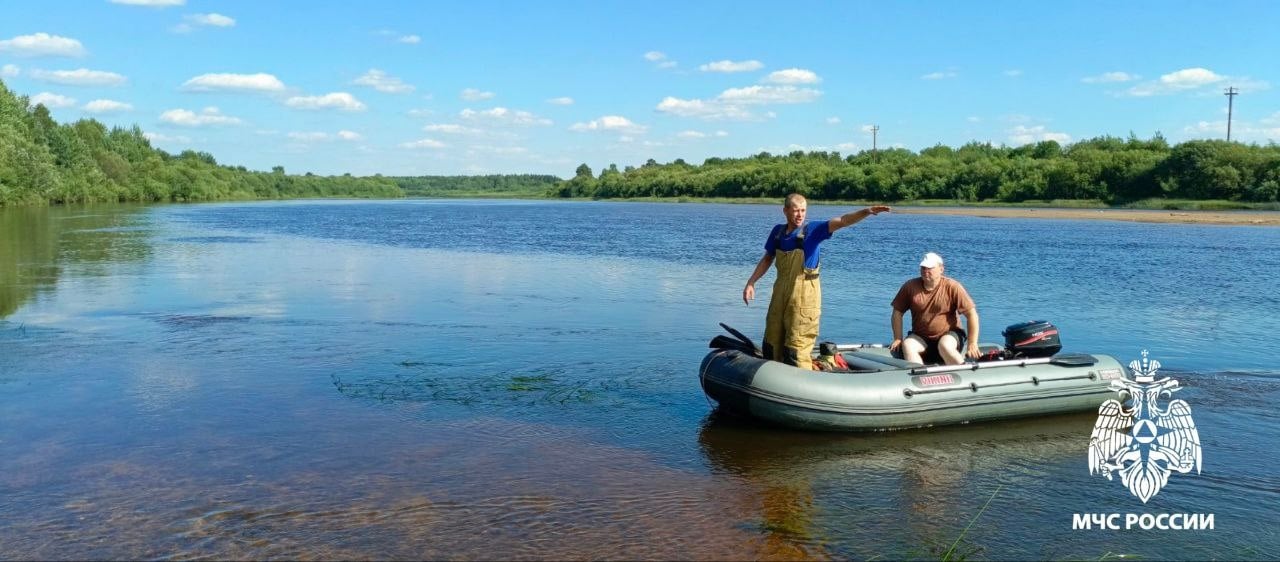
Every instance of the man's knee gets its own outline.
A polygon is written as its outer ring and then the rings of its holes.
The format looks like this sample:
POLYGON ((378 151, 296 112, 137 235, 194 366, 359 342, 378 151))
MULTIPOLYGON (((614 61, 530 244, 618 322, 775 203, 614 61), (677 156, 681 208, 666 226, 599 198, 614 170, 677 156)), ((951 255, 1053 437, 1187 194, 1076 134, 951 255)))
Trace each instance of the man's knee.
POLYGON ((927 349, 927 344, 919 336, 912 334, 903 340, 901 347, 904 359, 909 361, 918 362, 922 362, 922 355, 927 349))
POLYGON ((964 355, 960 349, 961 341, 952 331, 940 337, 938 344, 938 351, 945 364, 961 364, 964 360, 964 355))

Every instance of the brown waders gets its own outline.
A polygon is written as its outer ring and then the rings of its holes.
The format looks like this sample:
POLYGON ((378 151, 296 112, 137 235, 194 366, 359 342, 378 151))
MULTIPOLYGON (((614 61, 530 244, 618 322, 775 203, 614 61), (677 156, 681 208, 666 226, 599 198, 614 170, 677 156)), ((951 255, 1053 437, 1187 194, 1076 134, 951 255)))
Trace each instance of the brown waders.
POLYGON ((821 304, 821 290, 819 280, 819 268, 809 269, 804 268, 804 252, 801 247, 791 251, 776 251, 774 262, 777 274, 766 319, 764 351, 765 357, 807 369, 812 369, 812 352, 818 333, 821 304))

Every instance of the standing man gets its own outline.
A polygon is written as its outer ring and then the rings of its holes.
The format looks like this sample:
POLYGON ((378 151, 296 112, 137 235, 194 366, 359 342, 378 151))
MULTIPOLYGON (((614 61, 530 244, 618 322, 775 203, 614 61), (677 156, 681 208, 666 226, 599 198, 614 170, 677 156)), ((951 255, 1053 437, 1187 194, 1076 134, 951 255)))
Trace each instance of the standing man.
POLYGON ((786 197, 783 209, 786 222, 775 226, 766 241, 764 253, 743 289, 743 301, 748 305, 755 297, 754 283, 761 278, 772 264, 776 264, 777 277, 774 284, 766 320, 764 351, 765 358, 780 361, 806 369, 812 369, 812 350, 817 337, 821 307, 821 290, 819 280, 820 254, 818 245, 840 229, 855 224, 868 216, 892 210, 887 206, 872 206, 821 222, 806 222, 807 202, 804 196, 794 193, 786 197))
POLYGON ((921 364, 934 363, 939 359, 946 364, 961 364, 966 356, 975 359, 979 358, 979 318, 975 304, 965 289, 958 281, 944 276, 944 261, 938 254, 930 252, 925 254, 920 264, 920 276, 904 283, 892 302, 893 311, 891 321, 893 340, 890 346, 891 351, 901 350, 904 359, 921 364), (903 315, 909 309, 912 316, 912 329, 904 341, 903 336, 903 315), (961 351, 966 340, 966 332, 960 327, 959 316, 962 312, 966 317, 968 332, 966 353, 961 351))

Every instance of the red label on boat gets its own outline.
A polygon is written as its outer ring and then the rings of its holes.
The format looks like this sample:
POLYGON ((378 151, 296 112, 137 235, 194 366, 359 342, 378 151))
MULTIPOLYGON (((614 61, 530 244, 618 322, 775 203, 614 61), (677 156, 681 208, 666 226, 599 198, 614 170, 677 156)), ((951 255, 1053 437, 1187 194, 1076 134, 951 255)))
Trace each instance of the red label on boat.
POLYGON ((919 377, 918 384, 921 386, 928 386, 950 384, 956 382, 951 374, 938 374, 919 377))

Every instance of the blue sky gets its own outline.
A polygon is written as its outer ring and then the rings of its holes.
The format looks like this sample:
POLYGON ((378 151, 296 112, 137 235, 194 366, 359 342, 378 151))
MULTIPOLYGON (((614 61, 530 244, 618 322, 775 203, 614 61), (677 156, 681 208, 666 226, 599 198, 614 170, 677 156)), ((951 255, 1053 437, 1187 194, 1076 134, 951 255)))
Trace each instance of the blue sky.
POLYGON ((1104 135, 1148 137, 1158 131, 1171 141, 1226 137, 1227 87, 1237 87, 1232 139, 1262 143, 1280 140, 1280 32, 1280 2, 755 2, 555 2, 79 0, 7 3, 0 18, 0 76, 11 90, 48 105, 59 122, 91 117, 109 125, 140 126, 159 148, 175 153, 189 148, 211 153, 222 163, 264 171, 281 164, 289 173, 419 175, 546 173, 569 178, 579 163, 601 167, 751 155, 761 151, 826 150, 848 154, 871 148, 870 125, 879 125, 877 144, 919 150, 939 143, 954 146, 974 140, 1014 146, 1046 139, 1068 142, 1104 135))

